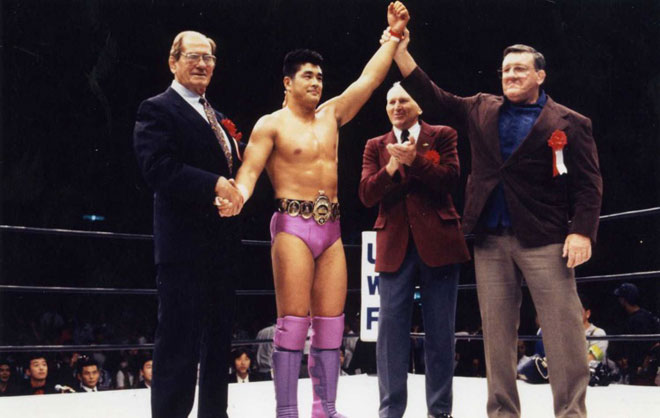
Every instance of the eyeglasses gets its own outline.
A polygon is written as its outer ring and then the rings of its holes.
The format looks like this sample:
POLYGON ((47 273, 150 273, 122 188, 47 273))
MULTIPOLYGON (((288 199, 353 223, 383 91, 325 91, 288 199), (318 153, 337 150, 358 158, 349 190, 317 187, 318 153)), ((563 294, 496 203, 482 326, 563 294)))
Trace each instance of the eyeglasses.
POLYGON ((522 66, 514 66, 512 67, 508 67, 503 69, 501 68, 497 70, 498 76, 500 79, 503 78, 503 75, 512 72, 513 76, 516 77, 521 77, 526 75, 532 70, 528 67, 522 66))
POLYGON ((182 53, 181 56, 190 64, 194 64, 198 63, 201 58, 206 65, 215 65, 216 61, 216 56, 209 54, 203 54, 205 55, 194 53, 182 53))

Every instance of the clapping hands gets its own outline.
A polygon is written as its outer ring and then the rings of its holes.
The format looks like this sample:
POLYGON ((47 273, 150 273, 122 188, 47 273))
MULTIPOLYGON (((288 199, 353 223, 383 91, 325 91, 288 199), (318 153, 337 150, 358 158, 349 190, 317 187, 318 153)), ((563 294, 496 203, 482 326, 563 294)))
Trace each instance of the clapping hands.
POLYGON ((241 212, 244 202, 243 197, 236 185, 234 179, 227 179, 223 177, 220 177, 215 188, 216 195, 214 203, 218 211, 219 216, 225 217, 235 216, 241 212))
POLYGON ((407 142, 399 144, 387 144, 387 150, 390 154, 398 163, 410 166, 413 162, 415 158, 417 153, 416 148, 416 141, 414 137, 410 136, 407 142))

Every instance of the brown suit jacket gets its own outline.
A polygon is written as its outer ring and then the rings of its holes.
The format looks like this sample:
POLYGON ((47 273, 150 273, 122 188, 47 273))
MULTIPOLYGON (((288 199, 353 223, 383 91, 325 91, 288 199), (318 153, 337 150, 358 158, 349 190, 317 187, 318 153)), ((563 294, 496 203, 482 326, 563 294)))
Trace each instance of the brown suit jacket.
POLYGON ((460 175, 458 155, 456 147, 457 135, 455 130, 447 126, 432 126, 422 122, 419 138, 417 138, 417 155, 411 166, 402 168, 392 177, 384 170, 390 158, 386 145, 397 141, 393 131, 369 140, 365 147, 359 193, 360 200, 369 208, 379 203, 379 213, 373 229, 377 229, 376 272, 394 272, 398 270, 405 256, 411 234, 421 259, 428 265, 434 267, 463 262, 469 260, 469 254, 460 225, 459 216, 454 207, 450 192, 455 186, 460 175), (436 164, 426 156, 430 150, 436 151, 440 158, 436 164))
POLYGON ((602 196, 602 181, 595 142, 593 138, 590 119, 555 102, 549 97, 539 117, 526 138, 506 161, 502 161, 498 129, 499 111, 504 101, 504 97, 481 93, 467 98, 453 95, 437 87, 418 66, 401 84, 404 88, 420 105, 427 115, 437 113, 448 118, 471 139, 472 171, 468 178, 463 223, 466 232, 479 232, 479 220, 488 199, 498 183, 502 182, 511 217, 514 234, 524 245, 537 246, 563 242, 567 234, 576 233, 589 237, 595 242, 598 227, 602 196), (567 144, 563 151, 567 174, 553 177, 553 152, 546 142, 555 130, 562 130, 567 136, 567 144))

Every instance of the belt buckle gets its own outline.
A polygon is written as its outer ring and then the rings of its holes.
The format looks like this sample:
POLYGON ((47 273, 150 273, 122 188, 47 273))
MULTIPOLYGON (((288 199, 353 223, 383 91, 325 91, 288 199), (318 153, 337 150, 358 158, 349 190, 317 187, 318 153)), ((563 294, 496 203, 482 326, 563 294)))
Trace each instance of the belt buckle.
POLYGON ((324 193, 324 191, 320 190, 318 195, 314 202, 313 209, 313 215, 314 219, 319 225, 323 225, 327 222, 330 217, 332 213, 331 207, 331 203, 328 197, 324 193))

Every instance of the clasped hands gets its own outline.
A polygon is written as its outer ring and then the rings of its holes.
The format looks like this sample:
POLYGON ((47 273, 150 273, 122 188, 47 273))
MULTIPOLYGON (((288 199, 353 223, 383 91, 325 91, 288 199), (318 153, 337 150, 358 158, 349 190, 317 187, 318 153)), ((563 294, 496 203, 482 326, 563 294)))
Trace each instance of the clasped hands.
POLYGON ((409 166, 412 164, 417 154, 416 147, 416 142, 415 138, 411 136, 406 143, 398 144, 388 144, 386 148, 390 155, 390 158, 386 167, 386 170, 392 177, 402 164, 409 166))
POLYGON ((218 211, 219 216, 224 217, 234 216, 241 212, 244 202, 243 197, 236 185, 234 179, 227 179, 224 177, 220 177, 217 182, 215 188, 216 198, 215 196, 214 204, 218 211))

